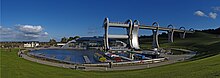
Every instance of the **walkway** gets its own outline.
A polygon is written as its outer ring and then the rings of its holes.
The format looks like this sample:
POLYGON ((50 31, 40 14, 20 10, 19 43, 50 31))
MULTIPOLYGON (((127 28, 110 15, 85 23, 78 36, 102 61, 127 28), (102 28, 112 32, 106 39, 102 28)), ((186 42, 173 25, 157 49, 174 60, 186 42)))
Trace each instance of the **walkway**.
POLYGON ((108 71, 123 70, 130 70, 141 69, 155 67, 165 65, 174 63, 178 62, 183 61, 186 59, 193 57, 195 55, 162 55, 162 56, 170 58, 169 59, 169 60, 164 62, 156 63, 148 64, 140 65, 126 66, 120 66, 114 67, 113 65, 113 68, 99 67, 86 67, 86 69, 84 70, 89 71, 108 71))
MULTIPOLYGON (((183 61, 186 59, 188 59, 194 56, 194 54, 190 54, 178 55, 166 55, 162 54, 161 56, 169 58, 169 60, 164 62, 157 63, 147 64, 138 65, 128 66, 113 66, 113 68, 101 67, 89 67, 81 66, 77 66, 77 68, 81 68, 82 70, 89 71, 108 71, 123 70, 130 70, 141 69, 155 67, 165 65, 174 63, 178 62, 183 61)), ((54 66, 58 67, 67 68, 75 69, 76 65, 67 64, 59 63, 52 62, 48 61, 42 60, 35 58, 30 57, 24 54, 21 54, 24 59, 35 62, 42 64, 48 65, 50 66, 54 66)))
POLYGON ((35 62, 42 64, 48 65, 51 66, 59 67, 68 68, 75 68, 75 65, 65 64, 52 62, 38 59, 36 58, 30 57, 24 54, 22 54, 22 58, 23 58, 30 61, 35 62))

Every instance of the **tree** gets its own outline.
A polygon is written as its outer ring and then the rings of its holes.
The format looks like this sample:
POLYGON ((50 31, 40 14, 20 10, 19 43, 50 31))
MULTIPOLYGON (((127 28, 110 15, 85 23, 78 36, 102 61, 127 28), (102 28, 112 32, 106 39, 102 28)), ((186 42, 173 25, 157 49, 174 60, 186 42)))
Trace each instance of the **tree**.
POLYGON ((50 39, 49 44, 54 46, 55 45, 57 44, 56 40, 54 39, 50 39))
POLYGON ((75 36, 74 39, 75 40, 81 37, 79 36, 75 36))
POLYGON ((202 30, 202 32, 204 32, 212 34, 218 34, 216 35, 220 34, 220 27, 215 29, 210 29, 202 30))
POLYGON ((65 37, 63 37, 60 42, 65 43, 69 40, 65 37))
POLYGON ((74 40, 74 37, 70 37, 69 36, 68 41, 70 41, 74 40))

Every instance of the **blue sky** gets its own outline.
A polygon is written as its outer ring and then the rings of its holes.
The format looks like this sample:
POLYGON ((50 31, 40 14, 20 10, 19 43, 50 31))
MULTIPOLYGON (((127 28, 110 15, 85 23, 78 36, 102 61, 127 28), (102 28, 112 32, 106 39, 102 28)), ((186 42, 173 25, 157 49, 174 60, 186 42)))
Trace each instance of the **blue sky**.
MULTIPOLYGON (((177 28, 183 26, 187 28, 202 29, 215 28, 220 27, 220 20, 219 16, 220 12, 220 0, 1 0, 1 20, 0 29, 2 33, 1 36, 1 41, 11 41, 18 40, 16 41, 34 40, 47 41, 51 38, 57 39, 59 41, 60 38, 66 36, 66 37, 78 35, 83 36, 103 35, 103 30, 102 25, 104 17, 109 17, 110 21, 119 21, 123 22, 128 19, 135 19, 139 20, 141 24, 151 25, 153 22, 157 21, 162 26, 166 26, 169 24, 173 24, 177 28)), ((142 30, 139 32, 144 35, 150 35, 152 31, 142 30)), ((118 29, 112 29, 115 31, 111 33, 120 33, 125 32, 118 29)))

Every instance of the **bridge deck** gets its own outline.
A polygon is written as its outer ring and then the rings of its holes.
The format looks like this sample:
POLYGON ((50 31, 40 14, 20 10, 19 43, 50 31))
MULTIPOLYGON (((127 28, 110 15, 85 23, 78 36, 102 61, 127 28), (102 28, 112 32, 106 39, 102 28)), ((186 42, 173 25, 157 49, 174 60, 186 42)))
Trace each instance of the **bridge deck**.
POLYGON ((108 35, 108 38, 121 38, 119 39, 123 38, 121 39, 127 39, 128 37, 128 35, 108 35))
MULTIPOLYGON (((163 27, 159 27, 158 29, 162 31, 168 31, 173 29, 175 33, 176 32, 180 32, 193 33, 192 31, 186 30, 182 30, 170 28, 163 27)), ((125 28, 129 28, 129 24, 120 23, 110 22, 109 25, 109 27, 116 27, 125 28)), ((157 27, 155 26, 139 25, 139 29, 146 29, 153 30, 157 29, 157 27)))

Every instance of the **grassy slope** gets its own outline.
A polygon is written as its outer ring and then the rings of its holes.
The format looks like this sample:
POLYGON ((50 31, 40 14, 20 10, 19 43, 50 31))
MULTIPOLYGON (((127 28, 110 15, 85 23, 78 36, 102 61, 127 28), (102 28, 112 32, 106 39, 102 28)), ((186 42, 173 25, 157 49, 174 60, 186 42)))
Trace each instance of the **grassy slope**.
MULTIPOLYGON (((101 77, 110 78, 114 77, 121 78, 144 78, 148 77, 153 78, 168 78, 166 77, 173 78, 205 78, 209 77, 211 78, 220 77, 220 55, 218 55, 198 60, 193 61, 185 62, 169 65, 153 68, 140 70, 126 71, 103 72, 89 72, 79 71, 68 69, 54 67, 43 65, 25 60, 21 58, 17 57, 16 52, 18 51, 17 49, 13 49, 12 53, 7 50, 1 49, 1 78, 89 78, 103 78, 101 77)), ((210 41, 206 42, 202 40, 200 43, 197 39, 191 43, 186 41, 185 43, 190 44, 192 44, 188 47, 203 51, 206 51, 206 49, 212 49, 209 52, 215 54, 214 52, 220 52, 218 46, 216 45, 220 45, 219 38, 216 42, 211 40, 215 40, 215 38, 211 39, 210 40, 210 41), (204 49, 201 48, 205 46, 206 45, 214 46, 216 48, 210 48, 211 47, 204 49)), ((162 44, 161 46, 165 47, 177 45, 177 47, 183 45, 178 42, 176 42, 180 40, 178 40, 173 44, 162 44)), ((200 52, 203 53, 208 53, 208 52, 200 52)), ((210 38, 212 37, 214 36, 210 36, 210 38)), ((198 34, 201 35, 203 34, 198 34)))
MULTIPOLYGON (((220 52, 219 45, 220 47, 220 38, 217 38, 216 35, 213 35, 205 33, 200 32, 196 32, 196 33, 189 35, 191 37, 188 37, 185 39, 174 38, 174 43, 167 43, 165 38, 158 38, 162 40, 159 40, 160 46, 164 48, 182 48, 198 51, 199 53, 197 57, 198 58, 207 57, 213 55, 219 54, 220 52)), ((145 49, 149 49, 151 48, 151 44, 152 44, 149 40, 146 46, 146 44, 141 44, 141 47, 145 49)), ((145 40, 141 41, 144 42, 144 41, 145 40)))
POLYGON ((198 32, 196 33, 191 35, 191 38, 181 39, 176 40, 175 42, 170 44, 171 43, 166 43, 161 45, 164 47, 177 47, 189 49, 193 50, 198 51, 198 56, 197 54, 196 58, 202 58, 218 54, 220 53, 220 47, 219 49, 220 43, 220 38, 217 38, 216 35, 207 34, 205 33, 198 32))

